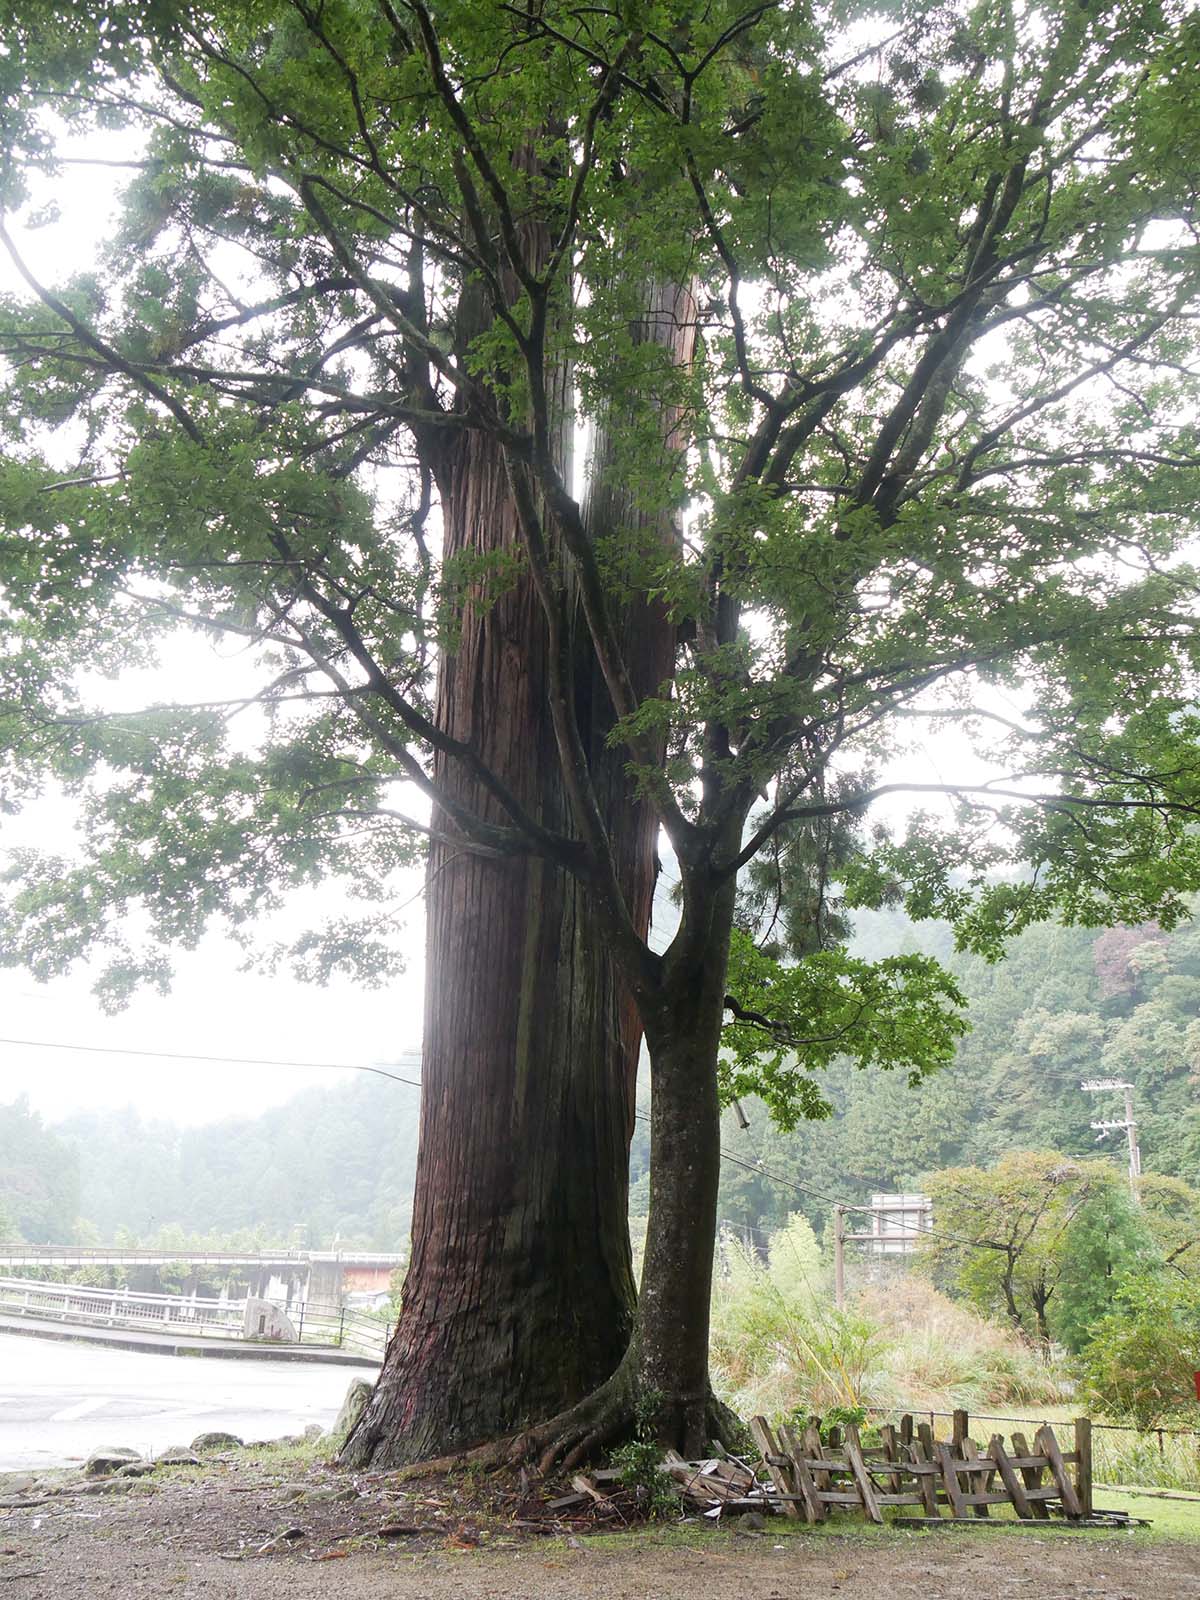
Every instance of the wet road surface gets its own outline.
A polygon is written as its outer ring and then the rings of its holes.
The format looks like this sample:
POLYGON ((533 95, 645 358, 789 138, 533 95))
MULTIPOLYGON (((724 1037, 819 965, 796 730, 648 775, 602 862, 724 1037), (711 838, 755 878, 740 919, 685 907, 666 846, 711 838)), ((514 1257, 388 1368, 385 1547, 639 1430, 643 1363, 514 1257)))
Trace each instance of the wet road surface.
POLYGON ((360 1375, 373 1382, 378 1370, 288 1361, 202 1359, 107 1349, 5 1334, 0 1335, 0 1470, 68 1465, 100 1445, 123 1445, 148 1453, 188 1442, 199 1433, 221 1429, 247 1440, 264 1440, 301 1432, 308 1423, 331 1426, 350 1382, 360 1375))

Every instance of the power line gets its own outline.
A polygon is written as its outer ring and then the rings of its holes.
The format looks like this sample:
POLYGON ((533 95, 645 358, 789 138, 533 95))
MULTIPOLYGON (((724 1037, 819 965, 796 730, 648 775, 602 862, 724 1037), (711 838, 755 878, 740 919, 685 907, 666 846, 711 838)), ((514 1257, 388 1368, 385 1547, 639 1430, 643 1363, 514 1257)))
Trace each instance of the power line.
POLYGON ((388 1071, 381 1067, 357 1063, 298 1061, 213 1055, 90 1045, 63 1042, 0 1037, 0 1044, 22 1047, 44 1048, 86 1053, 235 1065, 249 1065, 320 1070, 351 1070, 372 1073, 409 1086, 420 1088, 422 1082, 388 1071))
MULTIPOLYGON (((214 1055, 81 1044, 80 1043, 0 1037, 0 1045, 61 1050, 82 1053, 235 1065, 248 1065, 309 1070, 350 1070, 370 1073, 411 1087, 422 1088, 422 1081, 396 1074, 381 1067, 358 1063, 301 1061, 214 1055)), ((721 1159, 799 1194, 804 1194, 857 1213, 873 1214, 873 1208, 839 1199, 802 1182, 787 1178, 765 1167, 760 1159, 754 1164, 722 1148, 719 1152, 721 1159)), ((975 1248, 996 1248, 976 1240, 938 1230, 920 1230, 923 1236, 945 1239, 975 1248)), ((651 1121, 648 1113, 635 1109, 635 1118, 647 1122, 651 1121)))
MULTIPOLYGON (((795 1180, 791 1180, 766 1168, 760 1160, 755 1164, 738 1157, 722 1148, 720 1153, 722 1158, 750 1172, 763 1177, 795 1192, 817 1198, 833 1206, 839 1206, 848 1211, 873 1215, 879 1209, 842 1200, 795 1180)), ((902 1229, 898 1232, 946 1240, 975 1248, 995 1249, 996 1246, 938 1229, 902 1229)))

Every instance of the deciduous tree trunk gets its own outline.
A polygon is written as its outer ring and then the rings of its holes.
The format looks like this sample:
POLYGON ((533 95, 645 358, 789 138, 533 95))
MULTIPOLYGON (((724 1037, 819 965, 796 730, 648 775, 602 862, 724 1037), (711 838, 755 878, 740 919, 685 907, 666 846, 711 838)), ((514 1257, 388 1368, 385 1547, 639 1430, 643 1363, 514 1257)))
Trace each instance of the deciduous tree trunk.
POLYGON ((708 1366, 709 1320, 720 1167, 720 1114, 716 1068, 724 1010, 729 921, 732 917, 733 885, 717 894, 713 928, 698 959, 670 983, 660 1013, 648 1027, 652 1092, 650 1199, 637 1335, 638 1381, 643 1416, 653 1419, 660 1440, 689 1456, 705 1453, 708 1440, 722 1429, 715 1420, 708 1366))
POLYGON ((712 1394, 708 1365, 709 1312, 720 1163, 720 1128, 716 1073, 735 885, 730 881, 707 892, 689 948, 667 970, 661 992, 646 1002, 646 1032, 651 1064, 652 1104, 650 1205, 640 1301, 630 1347, 614 1376, 579 1403, 530 1432, 517 1448, 548 1466, 555 1458, 570 1464, 603 1445, 648 1428, 662 1444, 693 1456, 706 1452, 709 1439, 733 1444, 736 1419, 712 1394))

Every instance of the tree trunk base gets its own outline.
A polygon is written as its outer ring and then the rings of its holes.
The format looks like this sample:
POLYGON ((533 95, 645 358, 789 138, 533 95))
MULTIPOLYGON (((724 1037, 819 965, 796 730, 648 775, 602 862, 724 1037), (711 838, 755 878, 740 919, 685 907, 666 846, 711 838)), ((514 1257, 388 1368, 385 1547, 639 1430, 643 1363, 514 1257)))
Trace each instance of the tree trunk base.
POLYGON ((744 1426, 736 1414, 710 1391, 703 1398, 671 1397, 645 1390, 638 1381, 633 1362, 629 1360, 589 1396, 542 1423, 511 1436, 458 1453, 415 1463, 393 1474, 400 1479, 469 1468, 492 1470, 522 1466, 534 1467, 542 1476, 554 1471, 570 1472, 600 1452, 636 1438, 653 1438, 665 1449, 674 1449, 689 1459, 706 1455, 713 1440, 728 1449, 737 1449, 744 1441, 744 1426))

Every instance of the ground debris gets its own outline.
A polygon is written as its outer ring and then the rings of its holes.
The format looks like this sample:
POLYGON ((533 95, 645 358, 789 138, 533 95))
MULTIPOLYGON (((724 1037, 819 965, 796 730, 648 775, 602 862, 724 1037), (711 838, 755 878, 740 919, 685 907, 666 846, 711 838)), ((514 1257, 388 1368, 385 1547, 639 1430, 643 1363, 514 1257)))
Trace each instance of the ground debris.
POLYGON ((594 1475, 576 1473, 571 1480, 572 1488, 579 1497, 589 1497, 600 1506, 609 1507, 612 1503, 610 1498, 599 1489, 594 1475))
POLYGON ((732 1510, 766 1513, 773 1509, 768 1492, 759 1482, 754 1470, 745 1462, 733 1457, 716 1457, 689 1461, 669 1451, 664 1462, 664 1469, 672 1479, 683 1498, 708 1513, 732 1510))

